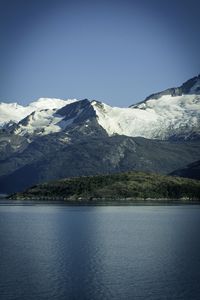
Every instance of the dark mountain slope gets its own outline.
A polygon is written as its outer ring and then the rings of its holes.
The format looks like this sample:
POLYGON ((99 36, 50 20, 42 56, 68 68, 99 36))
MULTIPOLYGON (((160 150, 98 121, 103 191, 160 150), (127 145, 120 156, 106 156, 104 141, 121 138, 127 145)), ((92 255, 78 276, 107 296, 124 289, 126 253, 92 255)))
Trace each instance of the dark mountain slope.
POLYGON ((1 193, 9 193, 22 190, 27 187, 37 183, 59 178, 88 175, 102 174, 135 170, 139 170, 166 174, 187 164, 194 160, 199 158, 200 148, 200 142, 191 142, 179 143, 153 140, 149 140, 142 138, 132 138, 124 136, 103 137, 83 137, 63 145, 56 142, 52 137, 48 136, 49 137, 41 138, 31 144, 24 152, 7 160, 2 164, 4 173, 0 178, 0 189, 1 193))
POLYGON ((200 160, 197 161, 192 163, 186 166, 185 168, 179 169, 171 173, 171 175, 176 176, 184 177, 189 178, 196 179, 200 180, 200 160))

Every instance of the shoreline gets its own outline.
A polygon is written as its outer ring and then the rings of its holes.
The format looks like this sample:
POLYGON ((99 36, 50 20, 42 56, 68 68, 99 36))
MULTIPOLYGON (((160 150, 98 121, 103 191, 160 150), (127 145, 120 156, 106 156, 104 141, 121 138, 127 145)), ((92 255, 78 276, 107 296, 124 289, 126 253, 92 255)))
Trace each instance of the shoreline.
POLYGON ((99 200, 101 199, 95 200, 85 200, 87 199, 81 200, 62 200, 64 199, 57 200, 53 199, 49 200, 41 199, 42 200, 36 199, 0 199, 0 206, 3 205, 51 205, 74 206, 162 206, 185 205, 200 205, 200 200, 190 200, 178 199, 180 200, 174 199, 161 199, 135 200, 137 199, 129 200, 123 200, 125 199, 119 200, 113 200, 107 199, 99 200))

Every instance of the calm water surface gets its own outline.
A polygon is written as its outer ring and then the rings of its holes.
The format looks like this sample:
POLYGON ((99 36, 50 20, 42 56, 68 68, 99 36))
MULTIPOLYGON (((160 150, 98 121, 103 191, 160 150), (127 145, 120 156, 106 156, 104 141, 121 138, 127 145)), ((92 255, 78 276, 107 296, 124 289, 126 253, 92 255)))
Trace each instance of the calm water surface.
POLYGON ((7 300, 12 299, 19 300, 46 299, 50 300, 59 299, 121 299, 182 299, 191 300, 200 299, 200 243, 199 239, 200 219, 200 206, 116 207, 75 207, 38 205, 34 206, 9 206, 1 205, 0 210, 0 300, 7 300))

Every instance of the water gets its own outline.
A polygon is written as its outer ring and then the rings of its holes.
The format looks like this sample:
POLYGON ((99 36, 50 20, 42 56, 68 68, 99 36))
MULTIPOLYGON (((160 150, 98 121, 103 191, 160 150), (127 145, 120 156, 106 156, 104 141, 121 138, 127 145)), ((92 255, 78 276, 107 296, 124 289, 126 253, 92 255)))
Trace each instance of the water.
POLYGON ((194 300, 200 298, 200 243, 199 239, 200 217, 200 206, 116 207, 79 207, 53 206, 4 206, 0 207, 0 300, 14 299, 18 300, 46 299, 50 300, 75 299, 158 299, 190 299, 194 300))

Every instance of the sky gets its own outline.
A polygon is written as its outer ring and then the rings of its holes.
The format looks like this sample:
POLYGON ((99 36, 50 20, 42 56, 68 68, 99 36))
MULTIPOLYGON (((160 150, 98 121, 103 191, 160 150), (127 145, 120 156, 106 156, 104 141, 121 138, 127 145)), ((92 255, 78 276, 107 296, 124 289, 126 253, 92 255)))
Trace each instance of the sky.
POLYGON ((0 0, 0 102, 16 102, 25 105, 41 97, 52 97, 64 99, 71 98, 95 100, 102 101, 113 106, 125 107, 142 100, 152 93, 180 85, 185 81, 200 73, 200 61, 199 57, 200 49, 200 20, 199 16, 200 6, 199 0, 120 0, 97 0, 0 0))

